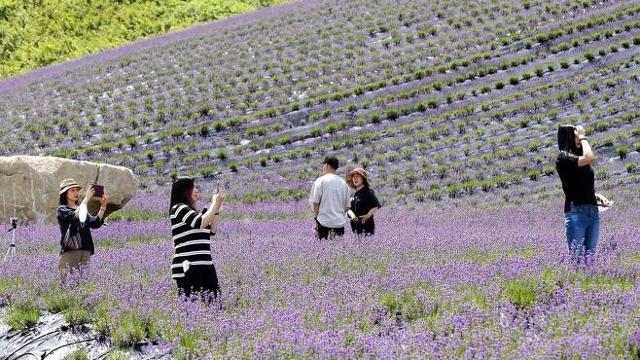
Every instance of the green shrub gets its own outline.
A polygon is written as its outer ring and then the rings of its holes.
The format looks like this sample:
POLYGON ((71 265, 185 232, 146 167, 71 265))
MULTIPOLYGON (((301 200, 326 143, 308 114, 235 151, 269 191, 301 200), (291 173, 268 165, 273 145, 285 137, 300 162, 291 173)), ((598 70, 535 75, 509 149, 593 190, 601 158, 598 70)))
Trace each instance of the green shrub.
POLYGON ((75 306, 68 309, 64 312, 64 319, 71 325, 79 325, 91 322, 91 315, 89 311, 80 305, 81 306, 75 306))
POLYGON ((137 221, 160 220, 165 219, 166 215, 163 213, 152 210, 144 209, 124 208, 110 214, 108 218, 113 221, 137 221))
POLYGON ((77 295, 73 294, 66 290, 59 288, 55 288, 48 292, 43 295, 43 299, 45 304, 45 309, 52 313, 56 313, 63 312, 77 305, 78 303, 78 299, 77 295))
POLYGON ((616 148, 616 152, 620 157, 621 159, 625 159, 627 154, 629 153, 629 147, 623 143, 616 148))
POLYGON ((600 167, 596 169, 595 174, 595 178, 599 180, 603 180, 608 178, 608 174, 607 169, 603 167, 600 167))
POLYGON ((424 303, 416 290, 412 289, 406 289, 397 294, 393 292, 382 292, 379 294, 378 301, 389 316, 394 317, 401 314, 405 321, 412 323, 418 320, 423 320, 427 321, 432 320, 438 317, 440 313, 441 305, 437 302, 433 302, 428 304, 424 303))
POLYGON ((12 329, 20 331, 33 326, 36 325, 40 316, 40 311, 37 306, 33 303, 28 302, 26 303, 21 303, 10 306, 4 316, 7 323, 12 329))
POLYGON ((458 196, 461 193, 462 189, 462 185, 458 183, 453 183, 448 185, 447 185, 446 189, 447 193, 450 198, 454 198, 458 196))
POLYGON ((129 347, 142 342, 146 339, 152 339, 158 337, 158 330, 155 324, 149 319, 139 313, 132 310, 128 310, 118 316, 117 318, 113 319, 112 326, 110 330, 111 337, 115 345, 121 347, 129 347))
POLYGON ((216 156, 218 159, 223 161, 227 159, 228 158, 228 154, 226 150, 222 149, 218 149, 216 152, 216 156))
POLYGON ((625 164, 625 168, 628 173, 634 173, 637 169, 637 163, 634 161, 630 161, 625 164))
POLYGON ((108 355, 106 356, 105 360, 127 360, 131 359, 131 357, 130 353, 121 350, 115 349, 111 351, 110 351, 108 355))
POLYGON ((591 62, 595 60, 595 55, 590 51, 585 51, 583 54, 584 58, 591 62))
POLYGON ((90 359, 87 352, 84 348, 78 348, 73 351, 65 356, 63 359, 66 360, 88 360, 90 359))
POLYGON ((535 181, 541 176, 542 172, 540 169, 535 168, 533 169, 529 169, 527 173, 528 176, 530 180, 535 181))
POLYGON ((536 289, 536 282, 529 278, 521 279, 517 278, 507 281, 503 286, 503 296, 517 308, 526 308, 532 306, 537 301, 538 295, 536 289))
POLYGON ((597 144, 598 146, 607 147, 611 146, 614 144, 615 140, 613 136, 607 136, 597 140, 597 144))
POLYGON ((544 69, 541 67, 537 67, 534 69, 535 75, 539 77, 543 76, 544 72, 544 69))
POLYGON ((385 118, 389 120, 395 120, 399 118, 399 113, 397 109, 395 108, 390 108, 385 111, 385 118))
POLYGON ((436 201, 438 201, 442 199, 442 191, 438 188, 433 188, 429 190, 428 195, 427 195, 429 199, 436 201))

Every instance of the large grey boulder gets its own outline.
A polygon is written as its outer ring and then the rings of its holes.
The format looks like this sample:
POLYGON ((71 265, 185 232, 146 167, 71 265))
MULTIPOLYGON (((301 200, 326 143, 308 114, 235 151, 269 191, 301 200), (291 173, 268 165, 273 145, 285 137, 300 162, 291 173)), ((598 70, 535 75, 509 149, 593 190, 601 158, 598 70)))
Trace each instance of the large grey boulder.
MULTIPOLYGON (((8 157, 0 157, 0 223, 11 217, 17 217, 20 221, 43 223, 56 221, 56 210, 59 200, 59 183, 66 178, 74 178, 82 188, 81 199, 89 185, 95 183, 104 185, 109 201, 107 208, 107 214, 123 207, 134 195, 137 188, 136 180, 132 171, 124 167, 52 157, 24 156, 12 156, 8 157)), ((99 206, 98 198, 94 198, 89 204, 90 213, 95 213, 99 206)))

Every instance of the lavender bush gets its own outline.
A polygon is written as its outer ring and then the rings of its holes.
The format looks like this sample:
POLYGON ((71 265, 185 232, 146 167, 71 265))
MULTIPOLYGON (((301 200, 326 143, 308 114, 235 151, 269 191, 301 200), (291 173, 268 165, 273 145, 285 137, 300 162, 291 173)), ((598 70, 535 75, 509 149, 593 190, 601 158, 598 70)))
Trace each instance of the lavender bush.
MULTIPOLYGON (((438 209, 389 205, 380 215, 377 236, 361 240, 350 235, 342 239, 320 242, 314 239, 310 220, 295 218, 306 211, 304 203, 292 203, 283 220, 258 220, 253 216, 225 223, 216 238, 213 253, 223 289, 222 300, 209 308, 199 302, 181 303, 168 270, 173 251, 167 221, 117 221, 95 232, 98 251, 75 285, 61 290, 55 270, 57 257, 52 250, 59 236, 55 227, 33 226, 23 230, 18 256, 0 265, 0 297, 9 310, 29 303, 46 309, 46 300, 65 292, 90 312, 89 320, 114 346, 126 349, 135 344, 150 342, 175 356, 238 357, 266 357, 307 356, 324 358, 383 357, 575 357, 633 358, 636 353, 638 260, 640 251, 636 241, 638 210, 632 202, 604 213, 602 234, 596 257, 589 266, 575 265, 567 256, 560 207, 556 201, 548 204, 508 206, 495 210, 464 207, 438 209)), ((272 206, 279 209, 279 203, 261 205, 260 213, 272 206)))

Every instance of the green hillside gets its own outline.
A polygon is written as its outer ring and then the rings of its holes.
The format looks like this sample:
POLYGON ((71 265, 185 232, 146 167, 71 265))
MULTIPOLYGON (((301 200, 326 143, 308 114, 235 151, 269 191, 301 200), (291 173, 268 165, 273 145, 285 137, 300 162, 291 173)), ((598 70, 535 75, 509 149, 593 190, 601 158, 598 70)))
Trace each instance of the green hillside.
POLYGON ((194 24, 210 21, 253 10, 259 7, 285 2, 284 0, 93 0, 0 0, 0 77, 6 77, 101 50, 151 36, 187 27, 194 24))

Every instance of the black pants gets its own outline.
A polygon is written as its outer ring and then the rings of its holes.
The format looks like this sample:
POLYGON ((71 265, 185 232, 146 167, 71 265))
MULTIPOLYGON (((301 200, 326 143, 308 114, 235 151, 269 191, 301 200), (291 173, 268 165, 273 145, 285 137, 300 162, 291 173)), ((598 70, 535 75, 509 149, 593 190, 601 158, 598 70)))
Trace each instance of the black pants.
POLYGON ((197 266, 193 266, 185 273, 185 277, 176 279, 177 284, 179 291, 179 296, 183 295, 190 299, 192 294, 200 297, 204 301, 211 304, 219 294, 220 290, 216 269, 213 265, 199 265, 197 266))
POLYGON ((363 224, 359 222, 351 222, 351 226, 352 232, 358 235, 369 236, 374 235, 375 231, 375 224, 374 224, 372 219, 371 219, 364 224, 363 224))
POLYGON ((336 236, 343 236, 344 234, 344 227, 336 228, 332 228, 326 227, 322 225, 316 220, 318 236, 320 240, 331 238, 333 238, 336 236))

